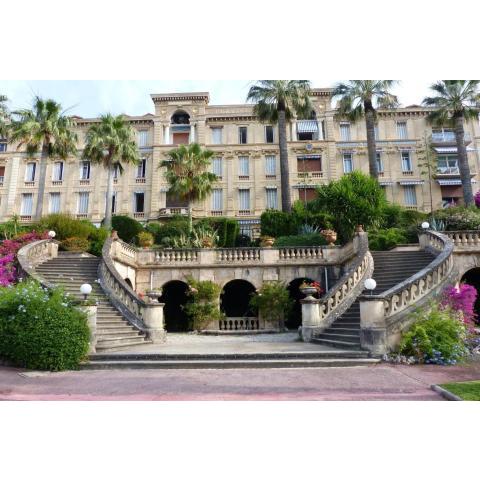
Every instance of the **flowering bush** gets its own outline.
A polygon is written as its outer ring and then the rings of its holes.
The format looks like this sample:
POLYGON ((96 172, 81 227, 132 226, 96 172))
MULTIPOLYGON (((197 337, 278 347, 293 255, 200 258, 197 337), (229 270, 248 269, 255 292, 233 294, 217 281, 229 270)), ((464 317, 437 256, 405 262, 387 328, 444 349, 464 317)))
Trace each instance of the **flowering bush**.
POLYGON ((476 314, 474 310, 475 303, 477 296, 477 291, 473 286, 466 284, 461 284, 458 288, 454 286, 447 286, 442 295, 441 306, 443 308, 449 308, 454 311, 462 313, 463 322, 467 325, 469 329, 473 329, 476 318, 476 314))
POLYGON ((87 321, 86 314, 74 307, 73 301, 59 289, 47 290, 35 281, 21 282, 14 286, 0 289, 0 356, 7 359, 22 367, 46 370, 62 370, 75 368, 88 352, 90 333, 87 321))
POLYGON ((317 290, 317 294, 319 294, 323 293, 323 290, 319 282, 315 281, 309 282, 306 280, 305 279, 302 283, 301 285, 300 283, 299 289, 308 288, 314 288, 317 290))
POLYGON ((480 190, 475 194, 474 201, 475 199, 475 204, 477 208, 480 208, 480 190))
POLYGON ((270 281, 264 283, 255 296, 251 297, 250 304, 253 308, 258 309, 262 316, 264 318, 269 321, 279 321, 282 328, 284 320, 289 314, 293 307, 294 302, 290 297, 288 290, 282 282, 276 281, 270 281))

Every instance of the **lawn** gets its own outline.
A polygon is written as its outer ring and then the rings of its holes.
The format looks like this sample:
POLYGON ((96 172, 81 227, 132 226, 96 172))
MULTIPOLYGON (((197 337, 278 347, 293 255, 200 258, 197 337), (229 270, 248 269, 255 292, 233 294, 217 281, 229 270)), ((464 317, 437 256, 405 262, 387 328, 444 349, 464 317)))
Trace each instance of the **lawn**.
POLYGON ((471 401, 480 401, 480 379, 479 381, 475 381, 452 383, 450 383, 439 385, 443 388, 456 395, 464 400, 471 401))

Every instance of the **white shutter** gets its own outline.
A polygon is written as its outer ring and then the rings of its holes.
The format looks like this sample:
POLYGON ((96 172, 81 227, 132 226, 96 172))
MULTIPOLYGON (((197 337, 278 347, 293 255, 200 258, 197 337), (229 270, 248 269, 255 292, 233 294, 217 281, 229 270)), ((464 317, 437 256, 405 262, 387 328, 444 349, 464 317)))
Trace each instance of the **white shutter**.
POLYGON ((223 190, 221 189, 213 189, 212 192, 212 211, 222 211, 223 209, 223 190))
POLYGON ((267 209, 276 209, 278 208, 277 197, 277 188, 266 188, 266 205, 267 209))
POLYGON ((384 172, 383 162, 382 159, 381 154, 380 152, 376 152, 376 157, 378 172, 380 173, 384 172))
POLYGON ((30 162, 32 163, 28 163, 26 168, 25 181, 27 182, 31 182, 35 181, 36 163, 34 162, 30 162))
POLYGON ((146 172, 146 160, 144 157, 140 162, 137 167, 137 172, 136 177, 139 178, 145 178, 146 172))
POLYGON ((24 193, 26 194, 22 194, 21 209, 21 215, 24 216, 30 216, 32 215, 33 207, 33 194, 31 193, 24 193))
POLYGON ((399 139, 407 139, 407 126, 406 122, 397 122, 397 135, 399 139))
POLYGON ((410 151, 403 151, 402 153, 401 151, 402 167, 402 171, 405 172, 411 172, 412 170, 411 160, 410 155, 410 151))
POLYGON ((59 213, 60 211, 60 193, 58 192, 52 192, 50 193, 49 202, 49 212, 52 213, 59 213))
POLYGON ((340 126, 340 134, 341 140, 345 141, 349 141, 351 139, 350 130, 350 124, 348 123, 341 123, 340 126))
POLYGON ((276 157, 273 155, 267 155, 265 158, 265 174, 269 176, 276 176, 276 157))
POLYGON ((220 157, 216 157, 212 159, 212 173, 213 173, 219 177, 221 178, 222 176, 222 158, 220 157))
POLYGON ((89 200, 89 192, 79 192, 78 195, 78 214, 88 214, 89 200))
POLYGON ((343 156, 343 163, 344 173, 351 173, 353 170, 353 165, 352 154, 350 153, 344 153, 343 156))
POLYGON ((56 162, 54 163, 53 174, 53 180, 56 181, 62 181, 63 179, 63 162, 56 162))
POLYGON ((250 210, 250 190, 248 189, 243 189, 239 190, 239 210, 250 210))
POLYGON ((404 188, 404 193, 405 205, 412 206, 416 206, 417 204, 416 189, 415 185, 405 185, 404 188))
POLYGON ((244 176, 248 177, 249 175, 249 157, 247 156, 243 156, 239 157, 239 176, 244 176))
POLYGON ((146 147, 148 144, 148 131, 146 130, 142 130, 138 132, 138 143, 139 147, 146 147))
POLYGON ((222 144, 222 128, 215 127, 211 129, 212 137, 212 144, 222 144))

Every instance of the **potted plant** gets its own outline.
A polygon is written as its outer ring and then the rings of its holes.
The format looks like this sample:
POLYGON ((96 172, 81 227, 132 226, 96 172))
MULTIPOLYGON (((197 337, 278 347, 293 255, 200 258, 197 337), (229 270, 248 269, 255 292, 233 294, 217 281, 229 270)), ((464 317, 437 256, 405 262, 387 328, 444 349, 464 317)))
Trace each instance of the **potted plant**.
POLYGON ((325 229, 327 230, 323 230, 320 232, 327 242, 329 246, 333 246, 335 243, 337 239, 337 232, 331 229, 325 229))
POLYGON ((143 231, 145 232, 140 232, 137 236, 139 245, 143 248, 150 248, 154 245, 154 240, 153 235, 149 232, 147 232, 143 231))
POLYGON ((267 248, 271 248, 274 244, 275 240, 275 238, 270 236, 264 236, 260 237, 260 243, 261 247, 267 248))
POLYGON ((299 289, 303 294, 307 296, 307 298, 313 298, 312 296, 316 294, 320 294, 324 291, 323 290, 318 282, 312 281, 314 282, 309 282, 305 280, 302 283, 299 287, 299 289))

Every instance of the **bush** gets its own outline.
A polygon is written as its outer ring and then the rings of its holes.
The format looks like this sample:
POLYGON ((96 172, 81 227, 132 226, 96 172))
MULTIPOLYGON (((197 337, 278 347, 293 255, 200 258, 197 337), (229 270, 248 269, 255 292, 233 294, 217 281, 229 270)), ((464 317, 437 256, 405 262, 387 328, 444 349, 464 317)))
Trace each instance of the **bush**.
POLYGON ((217 231, 218 237, 217 246, 221 248, 230 248, 235 246, 235 241, 239 232, 239 223, 234 219, 220 217, 220 218, 214 217, 216 218, 207 218, 199 220, 195 223, 195 227, 202 226, 212 231, 217 231))
POLYGON ((151 247, 154 241, 154 237, 151 233, 146 231, 141 231, 137 236, 139 246, 144 247, 151 247))
POLYGON ((415 322, 404 335, 399 350, 402 355, 413 356, 421 363, 450 364, 454 364, 467 355, 467 350, 465 346, 466 336, 466 330, 464 325, 459 319, 455 312, 450 309, 442 309, 436 304, 432 304, 428 308, 420 310, 413 315, 415 322))
POLYGON ((408 210, 399 205, 389 203, 384 206, 382 210, 380 226, 385 229, 394 228, 407 228, 413 226, 419 226, 423 221, 427 219, 428 215, 422 212, 415 210, 408 210))
POLYGON ((67 251, 74 252, 85 252, 89 250, 90 246, 90 242, 85 238, 75 237, 71 237, 62 241, 60 245, 62 249, 67 251))
POLYGON ((476 230, 480 229, 480 210, 476 207, 457 207, 453 208, 448 208, 434 212, 433 216, 436 221, 444 222, 446 231, 465 230, 476 230))
POLYGON ((300 246, 317 246, 326 245, 327 243, 323 236, 319 233, 312 233, 314 234, 295 235, 283 236, 279 237, 275 240, 274 247, 300 246))
POLYGON ((263 284, 256 295, 252 296, 250 302, 250 306, 258 310, 267 321, 280 321, 282 327, 285 318, 288 318, 288 316, 293 307, 294 300, 290 298, 289 291, 283 283, 278 281, 270 281, 263 284))
POLYGON ((182 234, 188 234, 188 219, 184 217, 179 216, 173 217, 164 223, 153 222, 148 224, 144 229, 153 235, 155 244, 160 245, 164 243, 163 239, 167 237, 170 239, 181 235, 182 234))
POLYGON ((475 302, 478 294, 476 289, 473 286, 463 283, 458 288, 452 285, 447 287, 443 292, 441 304, 442 308, 449 308, 455 311, 462 313, 462 319, 469 329, 473 329, 475 322, 477 316, 475 312, 475 302))
POLYGON ((117 231, 119 238, 125 242, 130 243, 134 242, 137 236, 143 229, 142 225, 134 219, 127 216, 115 215, 112 218, 112 228, 117 231))
POLYGON ((253 246, 253 243, 250 237, 246 235, 241 234, 237 236, 235 240, 235 246, 240 248, 251 247, 253 246))
POLYGON ((262 213, 260 218, 261 224, 261 236, 271 236, 276 238, 281 236, 296 235, 299 227, 298 218, 291 214, 285 212, 274 210, 267 210, 262 213))
POLYGON ((51 230, 55 231, 57 240, 62 240, 73 237, 85 238, 86 239, 93 233, 95 226, 88 221, 83 220, 79 220, 67 214, 50 214, 50 215, 43 217, 36 227, 41 230, 51 230))
POLYGON ((0 356, 10 360, 19 366, 27 368, 58 371, 56 370, 74 369, 86 357, 89 346, 90 331, 87 322, 86 314, 75 308, 70 300, 63 293, 60 289, 48 291, 35 282, 29 281, 12 287, 0 289, 0 356))
POLYGON ((97 256, 101 256, 103 246, 106 240, 110 236, 110 231, 102 226, 98 228, 94 228, 88 238, 90 245, 88 252, 93 255, 97 256))
POLYGON ((332 216, 334 229, 338 232, 341 241, 345 243, 352 239, 356 225, 361 224, 366 229, 379 226, 381 222, 381 216, 386 204, 385 196, 383 190, 375 179, 360 172, 353 172, 342 177, 337 181, 332 181, 327 185, 323 185, 317 188, 318 197, 312 202, 312 207, 321 212, 326 212, 332 216))
POLYGON ((408 239, 404 229, 397 228, 390 228, 382 230, 374 230, 370 231, 368 237, 369 243, 369 247, 371 251, 379 251, 388 250, 395 247, 396 245, 401 244, 407 243, 408 239))

